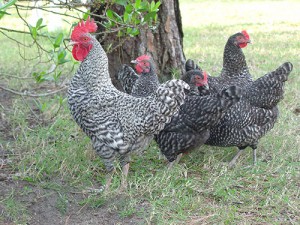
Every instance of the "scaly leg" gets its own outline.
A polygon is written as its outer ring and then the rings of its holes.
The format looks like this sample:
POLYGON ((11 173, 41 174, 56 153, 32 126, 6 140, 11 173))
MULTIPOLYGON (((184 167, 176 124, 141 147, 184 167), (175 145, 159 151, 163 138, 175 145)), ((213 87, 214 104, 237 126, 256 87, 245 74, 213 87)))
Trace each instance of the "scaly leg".
POLYGON ((256 153, 256 148, 253 148, 253 165, 256 165, 257 160, 256 153))
POLYGON ((233 168, 235 165, 237 160, 240 156, 242 153, 244 149, 244 148, 241 149, 240 147, 239 150, 232 160, 229 162, 229 168, 233 168))
POLYGON ((127 188, 128 183, 127 182, 127 178, 130 165, 130 163, 125 164, 122 168, 122 175, 121 182, 120 191, 126 190, 127 188))
POLYGON ((107 192, 108 191, 111 184, 112 178, 115 171, 116 170, 114 170, 110 172, 106 175, 106 179, 105 192, 107 192))

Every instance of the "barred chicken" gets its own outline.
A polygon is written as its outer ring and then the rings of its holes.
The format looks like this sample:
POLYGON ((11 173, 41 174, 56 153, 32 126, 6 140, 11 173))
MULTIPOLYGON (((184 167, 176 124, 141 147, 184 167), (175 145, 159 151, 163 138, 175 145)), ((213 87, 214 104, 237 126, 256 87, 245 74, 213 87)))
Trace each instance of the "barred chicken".
POLYGON ((206 89, 207 83, 207 73, 199 70, 191 70, 184 75, 184 80, 190 84, 190 94, 187 95, 185 102, 181 107, 178 115, 174 116, 169 124, 167 124, 163 130, 159 132, 160 133, 154 137, 161 151, 166 157, 169 162, 169 167, 178 162, 182 155, 184 153, 194 148, 199 147, 206 142, 210 135, 210 128, 217 123, 221 119, 225 112, 237 102, 238 102, 241 96, 241 92, 239 88, 232 86, 224 90, 215 96, 210 95, 204 96, 199 96, 198 87, 206 89))
POLYGON ((135 69, 137 73, 129 66, 124 64, 119 70, 116 77, 119 81, 124 91, 129 94, 136 97, 146 97, 150 95, 156 91, 160 84, 157 76, 155 70, 154 64, 150 56, 146 55, 143 55, 130 62, 135 64, 135 69))
MULTIPOLYGON (((239 151, 229 164, 230 167, 234 166, 238 158, 246 147, 251 147, 253 151, 253 162, 256 163, 256 151, 259 139, 272 129, 279 116, 279 111, 277 105, 279 101, 283 99, 284 93, 284 86, 293 67, 289 61, 283 64, 275 70, 254 81, 250 73, 247 65, 245 56, 241 48, 246 47, 250 41, 250 37, 246 31, 241 31, 243 32, 232 35, 228 40, 225 46, 223 61, 223 68, 220 77, 208 77, 208 83, 210 86, 210 94, 215 95, 219 93, 224 89, 231 85, 236 85, 242 88, 242 97, 240 101, 228 110, 223 118, 214 126, 210 130, 210 136, 205 144, 223 147, 227 147, 234 146, 238 147, 239 151)), ((192 60, 187 60, 186 69, 200 68, 192 60)))
POLYGON ((185 95, 185 89, 189 89, 189 85, 180 80, 172 80, 160 85, 156 91, 150 96, 143 98, 137 98, 117 90, 113 85, 110 78, 108 70, 108 59, 106 54, 99 42, 90 33, 97 31, 97 26, 94 21, 89 18, 86 22, 82 21, 73 29, 71 36, 71 44, 74 45, 72 51, 73 57, 81 63, 76 73, 71 80, 68 92, 68 102, 71 113, 74 119, 84 132, 91 140, 94 148, 97 153, 102 159, 108 172, 105 189, 109 188, 115 168, 113 164, 116 156, 120 159, 123 174, 121 184, 121 189, 126 188, 126 178, 129 170, 130 152, 144 148, 148 144, 145 138, 157 133, 164 128, 164 127, 179 110, 184 101, 185 95))

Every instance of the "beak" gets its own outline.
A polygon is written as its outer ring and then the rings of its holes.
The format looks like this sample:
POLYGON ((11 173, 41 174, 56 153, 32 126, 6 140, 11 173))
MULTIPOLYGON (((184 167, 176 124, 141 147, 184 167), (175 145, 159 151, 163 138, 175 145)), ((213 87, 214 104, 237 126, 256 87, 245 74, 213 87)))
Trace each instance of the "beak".
POLYGON ((251 40, 249 38, 247 41, 248 44, 252 44, 251 40))
POLYGON ((138 63, 137 60, 132 60, 131 63, 136 64, 138 63))
POLYGON ((67 46, 72 46, 78 43, 79 42, 73 41, 71 40, 67 46))
POLYGON ((209 90, 209 86, 210 85, 206 84, 204 86, 203 84, 203 88, 206 90, 209 90))

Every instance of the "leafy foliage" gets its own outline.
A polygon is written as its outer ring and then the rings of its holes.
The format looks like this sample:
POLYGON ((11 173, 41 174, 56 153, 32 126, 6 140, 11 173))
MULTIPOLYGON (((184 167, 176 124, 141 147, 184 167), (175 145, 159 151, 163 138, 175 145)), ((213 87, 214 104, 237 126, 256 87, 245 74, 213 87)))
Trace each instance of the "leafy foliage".
POLYGON ((138 0, 133 3, 126 1, 116 1, 125 8, 123 15, 120 15, 111 9, 106 10, 106 15, 108 19, 103 25, 107 30, 118 29, 118 37, 125 36, 135 36, 139 34, 139 27, 147 24, 149 27, 154 29, 157 22, 157 13, 162 2, 158 1, 157 2, 153 1, 149 2, 145 0, 144 1, 138 0))
POLYGON ((34 45, 37 49, 37 56, 32 58, 39 58, 42 62, 42 54, 46 53, 47 57, 45 65, 42 69, 37 69, 32 72, 32 77, 38 85, 44 82, 53 82, 59 86, 61 76, 63 71, 62 66, 67 63, 73 63, 73 67, 77 64, 68 53, 69 51, 65 42, 69 40, 70 33, 73 27, 81 20, 85 20, 90 16, 101 19, 101 23, 105 29, 102 33, 115 33, 120 38, 134 37, 140 33, 140 30, 147 26, 154 30, 157 20, 157 13, 161 4, 160 0, 156 2, 154 0, 150 2, 146 0, 138 0, 134 1, 130 0, 100 1, 96 1, 87 4, 95 8, 105 6, 105 10, 102 15, 98 15, 86 9, 79 8, 81 3, 72 3, 72 5, 62 2, 59 3, 61 11, 55 11, 55 7, 49 11, 48 7, 52 2, 48 0, 48 4, 38 5, 36 3, 28 4, 18 3, 17 0, 12 0, 4 4, 0 4, 0 20, 4 15, 15 16, 20 18, 28 29, 28 32, 13 30, 12 31, 29 34, 32 42, 28 45, 23 45, 23 48, 32 48, 34 45), (56 16, 63 16, 63 21, 67 23, 70 28, 68 34, 64 30, 54 33, 49 31, 46 20, 42 18, 38 18, 35 24, 29 24, 29 18, 25 15, 31 14, 33 10, 40 10, 50 12, 56 16), (13 9, 15 7, 17 11, 13 14, 5 12, 8 8, 13 9), (115 6, 122 7, 122 13, 114 11, 115 6), (77 16, 73 15, 73 11, 77 11, 77 16), (25 14, 21 12, 26 12, 25 14))
POLYGON ((5 11, 11 6, 13 5, 18 1, 16 0, 10 0, 10 1, 5 4, 4 5, 1 1, 0 4, 0 20, 5 14, 7 15, 11 15, 5 11))

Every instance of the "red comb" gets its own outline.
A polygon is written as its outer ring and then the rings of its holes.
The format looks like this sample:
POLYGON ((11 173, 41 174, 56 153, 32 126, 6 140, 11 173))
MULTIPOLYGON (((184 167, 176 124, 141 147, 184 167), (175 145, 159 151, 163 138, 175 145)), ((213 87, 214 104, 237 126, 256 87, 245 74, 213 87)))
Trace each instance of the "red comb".
POLYGON ((244 30, 240 32, 245 36, 246 39, 250 39, 250 37, 246 30, 244 30))
POLYGON ((149 61, 150 60, 150 56, 148 55, 141 55, 143 56, 138 56, 140 57, 136 58, 137 61, 141 61, 145 60, 149 61))
POLYGON ((203 79, 206 83, 208 78, 207 76, 208 76, 206 72, 207 71, 203 71, 203 79))
POLYGON ((96 32, 97 30, 97 26, 93 19, 92 20, 89 16, 88 19, 85 21, 83 21, 83 20, 76 25, 73 30, 71 35, 71 39, 74 40, 75 40, 78 35, 79 34, 83 33, 87 33, 96 32))

